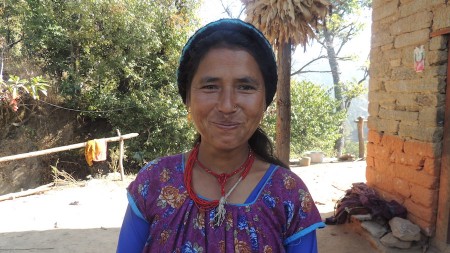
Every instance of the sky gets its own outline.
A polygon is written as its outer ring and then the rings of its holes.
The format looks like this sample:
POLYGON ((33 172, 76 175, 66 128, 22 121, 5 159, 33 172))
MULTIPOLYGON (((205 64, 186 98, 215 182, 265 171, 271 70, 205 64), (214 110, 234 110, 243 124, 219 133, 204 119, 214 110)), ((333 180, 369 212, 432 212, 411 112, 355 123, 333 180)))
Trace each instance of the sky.
MULTIPOLYGON (((342 73, 341 77, 342 81, 360 80, 363 76, 363 72, 358 70, 361 65, 364 65, 368 58, 370 50, 370 40, 371 36, 370 25, 370 13, 365 13, 362 19, 366 24, 365 29, 343 49, 343 53, 360 56, 355 62, 340 62, 340 69, 342 73)), ((222 6, 220 0, 203 0, 203 3, 199 11, 199 15, 201 19, 201 24, 204 25, 215 20, 228 17, 228 16, 224 11, 222 6)), ((293 66, 292 70, 296 70, 307 62, 312 59, 320 53, 320 48, 316 42, 312 41, 311 46, 307 46, 306 53, 300 45, 294 53, 292 58, 293 66)), ((312 73, 310 74, 304 74, 301 76, 296 76, 297 79, 311 81, 326 86, 332 86, 332 78, 330 73, 312 73)), ((229 4, 232 8, 232 12, 237 15, 242 5, 239 0, 223 0, 224 3, 229 4)), ((329 66, 327 60, 315 63, 314 70, 329 70, 329 66)), ((244 14, 239 18, 243 19, 246 15, 244 14)))

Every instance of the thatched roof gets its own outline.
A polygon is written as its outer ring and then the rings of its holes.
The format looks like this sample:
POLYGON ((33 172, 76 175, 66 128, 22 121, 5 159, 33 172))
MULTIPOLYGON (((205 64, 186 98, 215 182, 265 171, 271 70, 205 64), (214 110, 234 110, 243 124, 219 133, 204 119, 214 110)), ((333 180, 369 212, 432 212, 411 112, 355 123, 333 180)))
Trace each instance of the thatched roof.
POLYGON ((305 46, 309 39, 315 37, 315 31, 321 23, 320 21, 324 19, 327 13, 329 4, 328 0, 240 0, 246 7, 246 21, 254 25, 263 32, 272 44, 275 45, 278 43, 286 42, 290 38, 293 45, 301 44, 305 46))

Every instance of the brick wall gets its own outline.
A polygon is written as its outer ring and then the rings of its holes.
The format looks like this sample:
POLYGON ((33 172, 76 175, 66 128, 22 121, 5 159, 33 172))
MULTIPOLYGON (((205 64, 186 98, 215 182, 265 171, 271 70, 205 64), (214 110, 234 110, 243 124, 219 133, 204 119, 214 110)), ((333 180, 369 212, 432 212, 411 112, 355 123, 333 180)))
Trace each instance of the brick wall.
POLYGON ((366 179, 369 186, 374 188, 380 195, 384 199, 391 200, 395 200, 404 205, 408 210, 408 219, 420 226, 427 235, 432 235, 435 228, 437 205, 440 161, 439 147, 435 144, 410 140, 406 141, 397 136, 381 134, 375 130, 370 130, 368 135, 366 179))
POLYGON ((371 55, 370 56, 369 111, 368 125, 369 129, 367 149, 367 183, 376 190, 386 200, 395 199, 408 209, 408 218, 420 226, 425 234, 431 236, 435 234, 440 170, 444 114, 445 110, 447 67, 447 37, 441 36, 430 38, 430 33, 450 26, 450 3, 445 0, 373 0, 371 55), (425 50, 425 68, 423 72, 415 72, 413 53, 415 48, 423 45, 425 50))

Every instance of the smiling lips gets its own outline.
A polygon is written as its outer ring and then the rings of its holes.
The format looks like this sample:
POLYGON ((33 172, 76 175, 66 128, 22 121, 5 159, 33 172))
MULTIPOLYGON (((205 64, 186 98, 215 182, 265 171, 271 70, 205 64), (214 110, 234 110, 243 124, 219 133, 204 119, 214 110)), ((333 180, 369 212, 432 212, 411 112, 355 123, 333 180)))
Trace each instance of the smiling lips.
POLYGON ((223 121, 215 121, 211 123, 219 128, 227 130, 233 129, 240 125, 241 124, 237 122, 223 121))

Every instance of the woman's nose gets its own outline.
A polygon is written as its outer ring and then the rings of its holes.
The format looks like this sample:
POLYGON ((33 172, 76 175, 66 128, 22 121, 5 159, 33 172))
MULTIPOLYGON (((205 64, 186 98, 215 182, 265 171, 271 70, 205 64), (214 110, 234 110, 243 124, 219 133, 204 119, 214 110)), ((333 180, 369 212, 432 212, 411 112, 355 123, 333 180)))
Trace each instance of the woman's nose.
POLYGON ((237 108, 235 95, 231 89, 223 89, 219 97, 218 105, 218 109, 220 112, 227 113, 231 113, 237 110, 235 109, 237 108))

